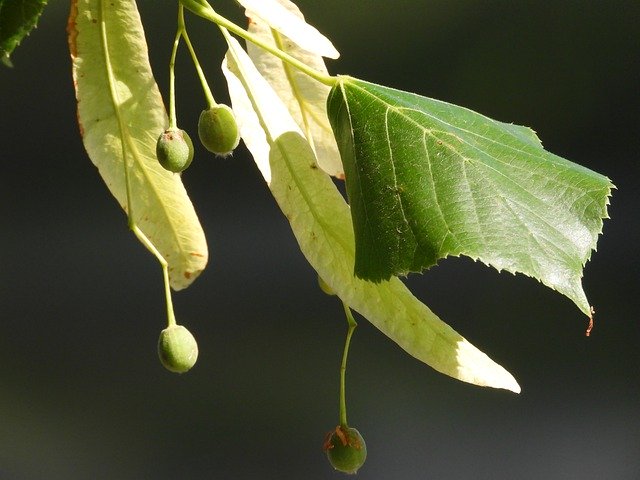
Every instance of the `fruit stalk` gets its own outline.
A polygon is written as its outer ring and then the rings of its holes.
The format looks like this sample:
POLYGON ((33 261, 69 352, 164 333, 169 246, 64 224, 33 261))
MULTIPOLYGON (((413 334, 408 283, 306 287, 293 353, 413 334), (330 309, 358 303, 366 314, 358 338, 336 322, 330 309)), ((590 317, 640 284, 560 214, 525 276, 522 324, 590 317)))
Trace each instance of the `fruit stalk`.
POLYGON ((346 375, 347 361, 351 339, 357 325, 357 324, 348 305, 343 302, 343 306, 348 324, 348 329, 343 354, 340 370, 340 397, 339 416, 340 426, 347 428, 348 426, 347 419, 346 396, 346 375))

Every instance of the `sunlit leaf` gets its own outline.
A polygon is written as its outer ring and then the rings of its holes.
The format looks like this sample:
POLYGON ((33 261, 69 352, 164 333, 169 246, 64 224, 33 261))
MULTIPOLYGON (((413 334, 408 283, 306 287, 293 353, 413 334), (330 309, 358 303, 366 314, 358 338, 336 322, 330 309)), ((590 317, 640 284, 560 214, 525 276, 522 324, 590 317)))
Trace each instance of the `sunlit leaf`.
MULTIPOLYGON (((337 145, 327 116, 326 101, 330 88, 284 63, 276 57, 250 42, 247 42, 247 51, 258 70, 271 85, 285 104, 298 125, 304 133, 315 152, 319 166, 326 172, 343 179, 344 173, 337 145)), ((326 73, 327 69, 321 56, 308 52, 278 32, 271 29, 265 21, 256 16, 250 19, 249 31, 259 37, 266 43, 274 45, 305 64, 322 73, 326 73)), ((303 16, 295 5, 287 0, 277 0, 293 14, 304 20, 303 16)))
POLYGON ((519 392, 520 388, 512 376, 443 322, 423 304, 396 278, 375 284, 353 276, 354 238, 349 209, 329 176, 317 167, 314 154, 299 128, 277 95, 255 68, 242 48, 233 39, 227 58, 228 65, 223 66, 235 112, 239 119, 241 132, 246 143, 280 207, 290 223, 303 254, 329 286, 346 303, 361 314, 410 354, 441 372, 466 382, 519 392))
POLYGON ((0 0, 0 60, 7 65, 11 66, 10 55, 14 50, 36 25, 44 7, 47 3, 47 0, 0 0))
POLYGON ((428 268, 444 257, 464 255, 509 272, 519 272, 535 278, 570 298, 585 314, 590 315, 590 307, 581 285, 582 270, 601 232, 612 184, 606 177, 545 151, 535 134, 527 128, 495 121, 462 107, 346 77, 341 77, 329 96, 328 111, 343 159, 356 239, 355 274, 362 278, 378 281, 428 268))
POLYGON ((338 58, 339 54, 331 42, 314 27, 306 23, 303 16, 289 7, 294 4, 288 1, 276 0, 237 0, 242 6, 250 12, 250 18, 259 17, 272 28, 284 35, 305 50, 314 54, 330 58, 338 58))
POLYGON ((162 169, 155 157, 155 147, 158 136, 168 125, 165 109, 149 65, 146 42, 135 2, 131 0, 75 0, 72 5, 69 27, 69 43, 73 61, 73 73, 78 103, 78 116, 85 148, 106 184, 121 206, 126 209, 126 195, 123 152, 126 157, 131 172, 132 214, 137 224, 168 262, 172 288, 179 289, 187 287, 206 266, 208 255, 205 236, 179 176, 162 169))

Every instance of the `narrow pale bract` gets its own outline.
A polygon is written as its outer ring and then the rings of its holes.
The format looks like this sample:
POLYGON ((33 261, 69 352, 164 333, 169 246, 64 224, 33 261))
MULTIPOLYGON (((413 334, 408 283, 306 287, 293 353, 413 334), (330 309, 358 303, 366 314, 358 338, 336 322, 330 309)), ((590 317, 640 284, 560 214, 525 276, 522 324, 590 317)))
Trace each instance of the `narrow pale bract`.
MULTIPOLYGON (((314 150, 319 166, 326 172, 335 177, 344 178, 344 171, 336 141, 327 116, 326 102, 330 88, 286 64, 276 57, 250 42, 247 42, 247 51, 257 69, 270 84, 284 103, 314 150)), ((319 72, 328 73, 323 58, 319 55, 304 50, 288 38, 273 29, 260 17, 247 12, 250 19, 249 31, 261 38, 264 42, 275 46, 319 72)), ((289 11, 304 21, 302 14, 296 6, 287 0, 279 0, 289 11)))
POLYGON ((175 290, 187 287, 206 266, 208 254, 205 236, 179 175, 168 172, 157 161, 155 151, 157 138, 168 126, 167 116, 149 64, 146 42, 135 0, 74 0, 69 21, 69 44, 73 61, 73 75, 78 103, 78 118, 85 148, 106 184, 123 209, 127 208, 124 158, 129 166, 133 220, 169 264, 171 285, 175 290))
POLYGON ((253 14, 249 16, 253 18, 256 16, 260 17, 271 27, 287 37, 304 49, 311 53, 329 58, 338 58, 339 54, 329 39, 322 34, 314 27, 306 23, 304 18, 292 11, 291 6, 298 10, 293 3, 287 0, 236 0, 246 9, 253 14))
POLYGON ((241 134, 283 212, 288 219, 301 249, 310 264, 343 301, 366 318, 407 352, 440 372, 469 383, 520 392, 520 388, 512 375, 471 344, 441 320, 414 296, 397 277, 377 284, 357 279, 353 274, 354 257, 354 235, 348 206, 328 175, 318 168, 313 151, 299 128, 278 96, 257 70, 246 53, 236 41, 231 39, 223 70, 227 80, 234 110, 240 121, 241 134))

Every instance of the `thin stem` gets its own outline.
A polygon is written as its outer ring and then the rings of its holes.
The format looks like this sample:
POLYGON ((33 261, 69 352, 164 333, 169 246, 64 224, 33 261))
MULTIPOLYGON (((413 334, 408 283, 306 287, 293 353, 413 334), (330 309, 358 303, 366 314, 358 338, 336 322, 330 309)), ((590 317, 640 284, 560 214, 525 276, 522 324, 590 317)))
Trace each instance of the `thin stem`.
MULTIPOLYGON (((169 128, 173 129, 177 128, 177 122, 175 102, 175 63, 177 50, 182 33, 180 27, 178 27, 174 40, 172 52, 169 67, 169 81, 170 79, 169 88, 169 128)), ((180 18, 180 12, 182 9, 182 5, 179 5, 179 13, 178 18, 180 18)))
POLYGON ((174 326, 176 323, 171 294, 169 277, 168 264, 162 255, 144 233, 139 228, 134 222, 133 220, 130 220, 130 228, 139 240, 157 259, 161 265, 162 269, 165 292, 165 297, 167 313, 167 322, 168 326, 174 326))
POLYGON ((197 73, 201 83, 208 107, 211 108, 218 106, 214 98, 198 59, 189 37, 186 29, 186 25, 184 20, 183 5, 179 4, 178 29, 184 39, 193 61, 197 73))
POLYGON ((194 13, 224 28, 267 51, 288 64, 298 69, 318 81, 330 87, 334 86, 337 82, 337 78, 318 71, 312 68, 288 54, 277 48, 264 42, 262 39, 235 24, 224 17, 216 13, 211 6, 206 0, 180 0, 181 4, 194 13))
POLYGON ((340 372, 340 404, 339 419, 341 427, 348 427, 347 419, 346 396, 346 371, 349 348, 352 336, 357 325, 357 324, 348 305, 343 302, 343 306, 348 324, 348 329, 343 354, 340 372))

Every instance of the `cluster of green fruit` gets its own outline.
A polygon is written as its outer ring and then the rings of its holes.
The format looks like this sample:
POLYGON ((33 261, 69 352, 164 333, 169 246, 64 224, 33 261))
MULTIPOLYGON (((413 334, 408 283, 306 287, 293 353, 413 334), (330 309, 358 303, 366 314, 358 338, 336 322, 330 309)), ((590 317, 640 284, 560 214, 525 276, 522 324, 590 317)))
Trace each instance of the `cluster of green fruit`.
MULTIPOLYGON (((231 108, 223 104, 218 104, 201 112, 198 124, 198 135, 203 146, 209 151, 220 156, 228 156, 238 145, 240 136, 235 117, 231 108)), ((194 153, 193 143, 187 132, 181 129, 170 127, 159 136, 156 146, 156 155, 159 162, 166 170, 176 173, 182 172, 191 164, 194 153)))
MULTIPOLYGON (((220 156, 227 156, 237 147, 240 137, 238 126, 232 109, 225 104, 217 104, 201 112, 198 124, 198 134, 202 144, 207 150, 220 156)), ((198 355, 198 347, 194 336, 183 325, 177 325, 174 320, 161 332, 158 343, 158 354, 162 364, 167 370, 177 373, 185 373, 195 365, 198 355)), ((193 159, 194 153, 193 144, 187 132, 176 127, 170 127, 159 135, 156 146, 156 158, 164 169, 178 174, 188 168, 193 159)))
MULTIPOLYGON (((170 97, 169 126, 158 138, 156 145, 156 158, 163 168, 174 173, 181 173, 190 166, 194 155, 194 146, 187 132, 177 127, 175 104, 174 73, 175 57, 179 40, 184 39, 187 44, 200 79, 208 107, 200 113, 198 124, 198 135, 202 144, 208 151, 223 157, 230 155, 239 143, 240 134, 234 113, 230 107, 216 102, 198 61, 186 31, 184 21, 182 4, 179 4, 178 27, 170 64, 170 97)), ((345 380, 347 357, 352 334, 357 325, 348 306, 343 303, 349 326, 340 372, 340 413, 339 424, 325 436, 323 448, 331 465, 337 470, 349 474, 355 474, 364 463, 367 456, 366 444, 361 434, 354 428, 349 427, 347 423, 345 391, 345 380)), ((167 293, 168 299, 169 325, 161 332, 158 342, 158 355, 163 366, 171 372, 184 373, 190 370, 196 363, 198 356, 198 346, 196 340, 189 330, 181 325, 176 324, 170 299, 171 294, 167 293)), ((319 284, 322 291, 329 295, 336 295, 330 286, 319 277, 319 284)))

